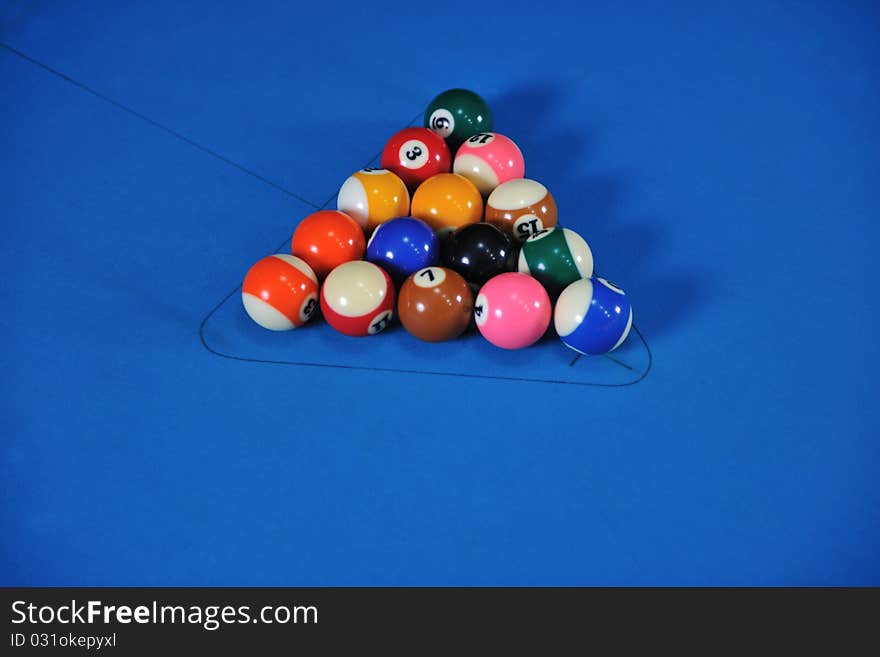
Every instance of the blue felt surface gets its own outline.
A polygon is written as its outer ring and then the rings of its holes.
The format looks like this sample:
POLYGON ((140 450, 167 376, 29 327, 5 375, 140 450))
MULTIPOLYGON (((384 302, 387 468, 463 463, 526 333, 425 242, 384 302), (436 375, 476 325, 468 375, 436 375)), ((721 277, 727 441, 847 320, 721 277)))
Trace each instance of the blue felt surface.
POLYGON ((358 6, 157 2, 131 7, 108 2, 0 2, 0 41, 70 77, 65 80, 0 47, 1 318, 0 584, 880 584, 880 414, 876 405, 878 247, 880 15, 874 3, 743 2, 725 9, 700 3, 591 3, 538 10, 533 3, 447 4, 444 17, 409 3, 358 6), (556 378, 560 371, 588 380, 628 376, 607 359, 567 366, 552 341, 509 358, 474 339, 423 350, 400 329, 357 343, 315 328, 278 337, 256 332, 233 302, 222 305, 204 326, 209 345, 225 353, 266 360, 318 360, 385 371, 263 364, 219 357, 204 349, 198 330, 207 313, 233 289, 251 262, 277 248, 300 218, 325 201, 440 89, 467 85, 487 95, 500 131, 518 140, 527 158, 527 173, 551 187, 565 223, 588 237, 600 271, 627 289, 655 361, 647 379, 626 388, 604 388, 388 372, 414 369, 556 378), (94 96, 83 84, 135 113, 94 96))

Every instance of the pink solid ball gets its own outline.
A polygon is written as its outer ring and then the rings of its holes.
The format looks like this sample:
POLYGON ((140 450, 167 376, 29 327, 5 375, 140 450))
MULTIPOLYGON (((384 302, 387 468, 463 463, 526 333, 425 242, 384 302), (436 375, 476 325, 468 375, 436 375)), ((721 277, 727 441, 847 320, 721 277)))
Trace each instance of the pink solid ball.
POLYGON ((552 311, 549 297, 543 286, 534 278, 526 274, 515 272, 499 274, 488 281, 480 290, 474 305, 475 320, 479 331, 492 344, 505 349, 520 349, 533 344, 542 337, 549 325, 552 311))

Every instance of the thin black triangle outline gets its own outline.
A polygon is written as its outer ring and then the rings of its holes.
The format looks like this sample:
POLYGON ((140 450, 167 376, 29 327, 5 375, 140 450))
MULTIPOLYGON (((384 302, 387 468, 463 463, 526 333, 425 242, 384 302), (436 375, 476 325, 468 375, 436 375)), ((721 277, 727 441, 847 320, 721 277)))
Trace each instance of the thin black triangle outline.
MULTIPOLYGON (((200 342, 204 349, 213 355, 230 360, 242 362, 307 367, 318 367, 334 369, 453 377, 475 379, 613 388, 633 386, 645 379, 653 367, 653 354, 647 341, 637 326, 633 323, 632 328, 639 338, 648 355, 648 365, 635 380, 619 383, 584 382, 526 377, 513 377, 399 368, 389 368, 250 358, 222 352, 210 346, 205 336, 205 328, 212 317, 240 288, 240 284, 226 294, 200 321, 198 333, 200 342)), ((40 61, 0 40, 0 47, 23 60, 57 77, 100 100, 133 117, 146 123, 197 150, 224 163, 315 210, 326 208, 333 200, 335 193, 319 206, 266 177, 208 147, 83 83, 47 64, 40 61)), ((636 370, 620 360, 606 354, 607 358, 621 366, 632 371, 636 370)), ((288 236, 274 251, 279 253, 289 241, 288 236)), ((424 113, 421 111, 406 124, 412 125, 424 113)), ((372 164, 380 157, 378 153, 365 166, 372 164)), ((574 366, 581 358, 577 355, 569 365, 574 366)))
MULTIPOLYGON (((581 386, 586 387, 620 388, 635 385, 646 378, 653 366, 653 354, 647 340, 634 322, 632 327, 648 355, 648 364, 638 377, 630 381, 619 383, 585 382, 557 379, 545 379, 533 377, 517 377, 399 368, 394 368, 354 365, 347 365, 301 361, 279 360, 248 357, 219 351, 209 344, 205 335, 205 330, 211 318, 234 295, 241 290, 240 284, 226 294, 206 315, 200 324, 198 333, 200 341, 205 350, 218 357, 239 362, 274 365, 323 368, 343 370, 432 376, 442 376, 499 381, 581 386)), ((631 371, 638 370, 605 353, 604 357, 631 371)), ((275 253, 281 253, 290 242, 292 235, 288 235, 275 249, 275 253)), ((336 196, 334 192, 319 208, 324 210, 336 196)), ((381 152, 369 160, 364 166, 365 168, 373 164, 381 157, 381 152)), ((406 126, 410 126, 424 113, 420 111, 406 126)), ((573 366, 582 358, 579 353, 569 365, 573 366)))

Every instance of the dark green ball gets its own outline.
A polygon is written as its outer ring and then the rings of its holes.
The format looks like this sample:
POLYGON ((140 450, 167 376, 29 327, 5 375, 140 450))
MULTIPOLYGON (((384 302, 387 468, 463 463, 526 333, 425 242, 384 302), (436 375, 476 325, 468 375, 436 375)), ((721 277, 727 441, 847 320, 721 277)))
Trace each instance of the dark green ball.
POLYGON ((425 113, 424 126, 430 129, 444 138, 453 154, 464 141, 475 134, 493 131, 493 115, 486 101, 476 93, 465 89, 450 89, 440 94, 432 100, 425 113))

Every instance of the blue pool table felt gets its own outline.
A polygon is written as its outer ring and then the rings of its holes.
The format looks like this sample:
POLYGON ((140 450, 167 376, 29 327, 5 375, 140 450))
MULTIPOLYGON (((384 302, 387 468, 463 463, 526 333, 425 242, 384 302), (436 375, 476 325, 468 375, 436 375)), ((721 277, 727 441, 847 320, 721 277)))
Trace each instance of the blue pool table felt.
POLYGON ((538 4, 521 2, 446 3, 439 14, 414 3, 353 4, 193 3, 32 2, 0 1, 0 145, 2 430, 0 445, 0 585, 880 584, 880 413, 877 401, 880 178, 880 12, 875 3, 745 2, 723 8, 697 2, 538 4), (632 336, 616 362, 572 356, 550 336, 533 349, 510 355, 472 336, 459 343, 422 346, 399 328, 365 340, 346 339, 317 324, 293 333, 268 334, 247 321, 234 290, 251 263, 283 245, 299 218, 330 203, 345 177, 374 158, 389 134, 410 122, 437 92, 456 85, 478 90, 494 108, 497 129, 522 145, 529 176, 545 182, 559 202, 561 222, 581 232, 592 245, 598 270, 629 291, 644 342, 632 336))

